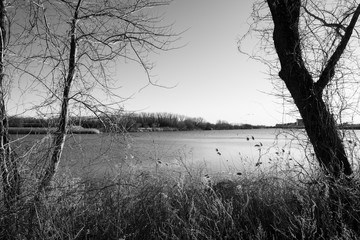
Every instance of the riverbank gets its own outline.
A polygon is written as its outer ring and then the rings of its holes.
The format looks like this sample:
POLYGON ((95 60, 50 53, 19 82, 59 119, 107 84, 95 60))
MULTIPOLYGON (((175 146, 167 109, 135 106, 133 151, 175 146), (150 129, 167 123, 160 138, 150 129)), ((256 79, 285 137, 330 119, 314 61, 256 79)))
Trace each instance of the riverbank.
MULTIPOLYGON (((34 134, 43 134, 56 133, 54 132, 58 129, 54 128, 42 128, 22 127, 11 127, 9 128, 8 129, 8 133, 11 134, 17 135, 17 134, 21 135, 34 134)), ((72 127, 70 128, 69 128, 67 133, 72 134, 100 134, 100 132, 98 129, 88 128, 76 127, 72 127)))
MULTIPOLYGON (((360 239, 359 225, 360 193, 358 187, 335 185, 331 199, 326 191, 326 181, 319 175, 308 176, 300 182, 295 176, 281 178, 275 173, 240 174, 232 177, 210 175, 196 169, 187 166, 181 171, 143 170, 138 168, 118 169, 119 173, 116 178, 77 178, 65 173, 57 176, 53 182, 51 194, 37 204, 36 223, 32 225, 32 236, 27 235, 28 229, 26 197, 22 197, 18 208, 12 210, 12 216, 17 216, 16 226, 18 239, 29 237, 36 239, 145 239, 183 239, 360 239)), ((0 226, 0 237, 7 240, 6 229, 0 226)), ((0 207, 1 219, 8 214, 0 207)))
POLYGON ((202 131, 221 130, 240 130, 259 129, 266 129, 277 128, 273 126, 262 126, 250 125, 246 125, 244 126, 239 126, 232 128, 223 128, 225 129, 219 128, 203 128, 205 129, 200 128, 186 129, 182 129, 174 127, 157 127, 137 128, 133 128, 129 129, 129 132, 165 132, 170 131, 168 132, 179 131, 202 131))

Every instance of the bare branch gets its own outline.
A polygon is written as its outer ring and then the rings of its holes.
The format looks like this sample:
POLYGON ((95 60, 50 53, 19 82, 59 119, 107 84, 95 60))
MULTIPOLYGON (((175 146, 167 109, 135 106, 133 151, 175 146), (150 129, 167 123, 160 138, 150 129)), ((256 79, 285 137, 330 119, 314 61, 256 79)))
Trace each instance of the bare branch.
POLYGON ((343 36, 339 30, 340 29, 344 30, 345 31, 346 29, 342 24, 338 23, 329 23, 323 18, 321 18, 312 13, 308 9, 306 6, 303 6, 303 8, 307 14, 308 14, 314 18, 315 19, 319 21, 324 25, 322 26, 333 28, 339 36, 343 36))
POLYGON ((355 26, 360 14, 360 3, 354 13, 349 25, 346 29, 345 33, 335 51, 328 61, 326 66, 321 74, 319 79, 315 84, 316 92, 321 93, 328 84, 334 76, 335 72, 335 68, 347 45, 352 35, 353 29, 354 31, 355 26))

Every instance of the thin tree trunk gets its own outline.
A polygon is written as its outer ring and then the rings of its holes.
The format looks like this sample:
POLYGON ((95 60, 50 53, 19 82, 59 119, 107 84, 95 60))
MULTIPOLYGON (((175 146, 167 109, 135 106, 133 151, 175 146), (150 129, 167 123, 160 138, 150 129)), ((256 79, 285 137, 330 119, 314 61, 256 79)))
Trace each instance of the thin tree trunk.
POLYGON ((8 121, 5 102, 5 68, 4 64, 5 62, 4 58, 6 47, 7 32, 6 27, 6 0, 1 0, 0 3, 0 53, 0 168, 2 179, 3 193, 4 205, 8 213, 3 218, 4 223, 2 224, 6 229, 6 235, 10 240, 16 232, 17 226, 16 221, 17 217, 14 213, 16 205, 19 199, 20 191, 20 177, 16 160, 12 155, 8 130, 8 121))
POLYGON ((69 96, 72 83, 74 79, 76 66, 76 54, 77 50, 76 35, 76 26, 78 18, 78 10, 82 1, 83 0, 78 0, 78 4, 76 9, 74 15, 71 26, 70 39, 70 47, 69 58, 68 73, 66 79, 64 79, 64 87, 61 107, 60 114, 58 120, 58 125, 57 130, 54 134, 53 150, 48 167, 45 171, 44 176, 40 180, 38 187, 37 192, 34 197, 34 202, 29 212, 29 220, 27 238, 31 239, 35 236, 33 236, 34 231, 33 220, 35 216, 36 211, 39 206, 40 200, 40 196, 43 192, 47 192, 50 185, 51 181, 56 173, 58 166, 60 162, 61 156, 66 138, 68 121, 68 114, 69 96))
POLYGON ((70 43, 69 61, 68 72, 67 76, 64 82, 64 86, 62 102, 60 113, 58 120, 58 127, 55 133, 54 143, 54 147, 48 168, 46 170, 45 174, 41 180, 38 189, 39 193, 43 192, 50 184, 51 180, 55 174, 60 161, 62 152, 66 137, 68 121, 68 115, 69 95, 72 83, 74 79, 76 66, 76 54, 77 50, 76 35, 76 26, 78 18, 78 11, 80 7, 82 0, 78 0, 77 8, 75 10, 74 17, 71 24, 70 43))
POLYGON ((0 3, 0 26, 1 30, 0 32, 1 36, 0 51, 0 146, 1 168, 3 184, 4 203, 7 208, 10 208, 16 201, 20 193, 20 176, 18 170, 16 159, 12 155, 9 137, 8 128, 8 121, 5 102, 5 79, 4 54, 6 47, 6 41, 7 37, 6 28, 6 8, 5 10, 6 1, 2 0, 0 3))

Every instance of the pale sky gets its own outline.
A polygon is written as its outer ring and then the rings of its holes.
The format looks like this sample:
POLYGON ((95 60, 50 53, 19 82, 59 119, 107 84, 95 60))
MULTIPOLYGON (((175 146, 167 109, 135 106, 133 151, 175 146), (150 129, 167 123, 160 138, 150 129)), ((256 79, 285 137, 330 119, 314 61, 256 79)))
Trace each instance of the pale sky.
MULTIPOLYGON (((210 122, 214 123, 218 120, 224 120, 230 123, 244 123, 272 125, 283 122, 281 99, 271 96, 272 86, 266 74, 266 67, 262 64, 250 59, 238 51, 238 40, 248 29, 247 22, 252 9, 252 0, 175 0, 166 9, 164 24, 173 23, 173 32, 181 32, 185 30, 180 39, 174 46, 184 46, 178 49, 150 55, 149 61, 155 62, 155 66, 151 72, 153 81, 168 88, 153 86, 144 87, 148 82, 145 72, 140 66, 125 60, 119 60, 116 66, 114 78, 122 87, 115 93, 125 98, 132 97, 123 103, 125 110, 132 112, 166 112, 183 115, 190 117, 201 117, 210 122)), ((30 97, 14 91, 10 97, 9 106, 9 114, 21 114, 35 103, 34 96, 30 97)), ((256 43, 258 39, 248 39, 250 53, 255 46, 251 43, 256 43)), ((285 122, 294 120, 285 118, 285 122)))
POLYGON ((153 80, 157 80, 160 85, 176 87, 169 89, 153 86, 149 86, 139 92, 135 91, 147 82, 145 76, 138 73, 133 78, 121 91, 136 92, 133 98, 124 103, 125 109, 131 111, 160 112, 167 112, 180 114, 192 117, 202 117, 206 120, 214 123, 218 120, 224 120, 233 123, 245 123, 273 125, 282 121, 282 110, 277 98, 268 94, 272 91, 272 85, 267 78, 265 65, 250 59, 238 51, 238 40, 248 29, 247 21, 250 15, 252 7, 252 0, 228 0, 224 1, 216 0, 176 0, 169 7, 166 15, 170 22, 174 22, 174 31, 188 30, 182 34, 179 44, 188 44, 180 49, 161 53, 153 59, 156 65, 152 72, 154 76, 153 80))

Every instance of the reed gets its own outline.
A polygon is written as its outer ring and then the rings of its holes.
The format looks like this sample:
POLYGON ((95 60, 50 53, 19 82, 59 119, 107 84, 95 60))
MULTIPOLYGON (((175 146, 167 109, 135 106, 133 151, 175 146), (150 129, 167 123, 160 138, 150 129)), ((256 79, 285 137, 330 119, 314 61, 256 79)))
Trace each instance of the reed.
MULTIPOLYGON (((356 178, 352 184, 333 183, 331 187, 321 176, 311 176, 317 180, 299 182, 292 173, 287 179, 284 174, 280 177, 269 172, 252 174, 244 174, 240 176, 217 176, 211 183, 203 182, 205 172, 188 168, 184 171, 165 169, 149 170, 137 168, 137 169, 119 169, 119 173, 116 177, 90 178, 83 179, 72 177, 66 173, 58 176, 54 181, 52 194, 44 197, 37 211, 37 215, 33 239, 360 239, 359 225, 360 193, 356 178)), ((24 195, 23 204, 11 213, 17 216, 16 226, 18 234, 14 239, 23 239, 28 231, 26 217, 26 198, 24 195)), ((0 236, 6 240, 6 231, 0 227, 0 236)), ((1 218, 8 213, 1 211, 1 218)), ((208 173, 207 177, 214 177, 208 173)))

